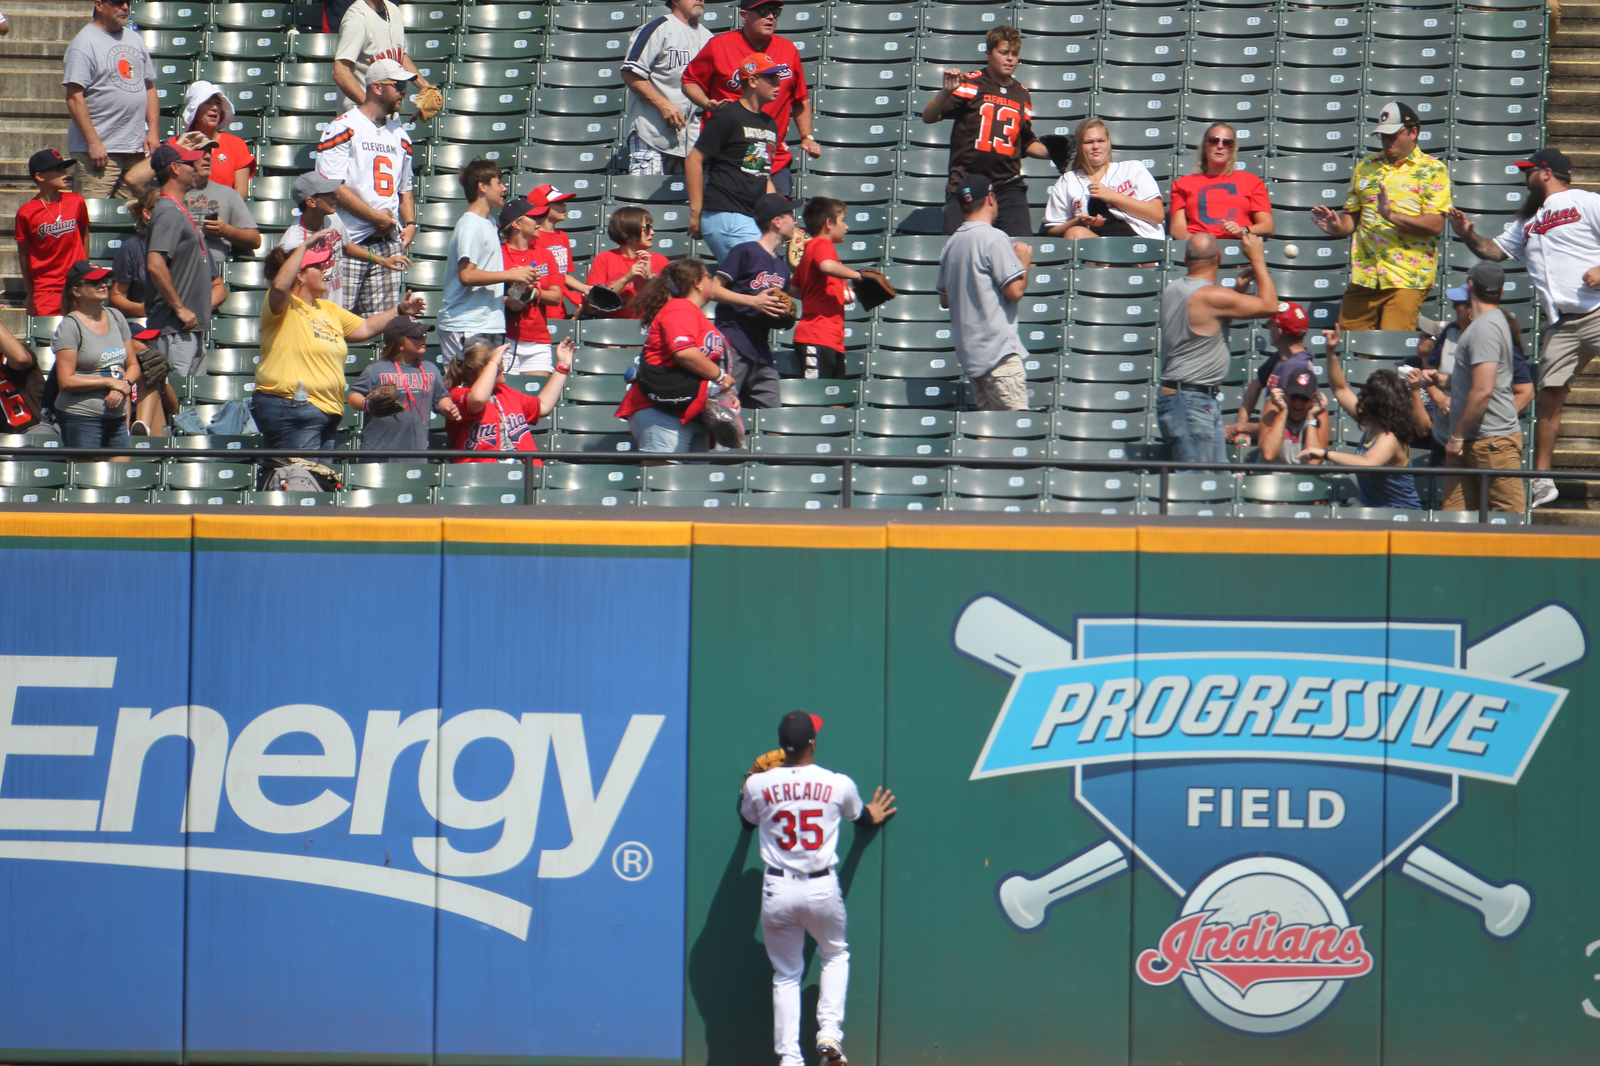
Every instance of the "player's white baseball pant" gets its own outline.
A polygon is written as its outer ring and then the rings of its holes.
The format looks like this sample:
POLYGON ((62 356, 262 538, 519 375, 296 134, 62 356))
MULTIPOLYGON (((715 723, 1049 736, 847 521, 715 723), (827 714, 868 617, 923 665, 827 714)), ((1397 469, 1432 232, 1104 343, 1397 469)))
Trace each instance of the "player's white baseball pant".
POLYGON ((780 1066, 804 1066, 799 1041, 805 935, 810 932, 823 959, 817 1012, 818 1036, 841 1041, 849 972, 849 956, 846 940, 846 911, 836 874, 807 880, 767 873, 764 877, 761 919, 767 953, 773 965, 774 1048, 780 1057, 780 1066))

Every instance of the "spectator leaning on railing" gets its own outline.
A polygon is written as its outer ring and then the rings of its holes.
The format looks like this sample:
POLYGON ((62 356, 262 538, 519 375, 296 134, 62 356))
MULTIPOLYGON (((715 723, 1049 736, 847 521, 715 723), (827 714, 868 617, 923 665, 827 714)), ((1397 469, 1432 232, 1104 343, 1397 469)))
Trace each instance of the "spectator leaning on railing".
POLYGON ((87 198, 110 198, 116 196, 128 169, 154 151, 159 141, 159 101, 154 85, 154 67, 142 38, 128 27, 130 0, 94 0, 93 20, 78 33, 65 52, 63 81, 69 115, 68 151, 82 166, 74 175, 76 191, 87 198))
POLYGON ((1421 303, 1436 278, 1439 240, 1451 202, 1450 176, 1445 164, 1417 148, 1421 122, 1410 107, 1396 100, 1386 104, 1373 131, 1382 139, 1383 151, 1365 158, 1356 166, 1342 212, 1321 206, 1311 208, 1316 225, 1333 237, 1355 236, 1351 256, 1351 279, 1340 306, 1339 325, 1344 330, 1415 330, 1421 303))

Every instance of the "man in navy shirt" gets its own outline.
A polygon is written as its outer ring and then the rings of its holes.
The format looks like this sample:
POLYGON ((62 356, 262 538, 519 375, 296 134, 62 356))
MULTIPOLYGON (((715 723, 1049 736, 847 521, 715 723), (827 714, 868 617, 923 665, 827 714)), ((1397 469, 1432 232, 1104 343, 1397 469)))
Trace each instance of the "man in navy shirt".
POLYGON ((759 239, 736 245, 718 265, 711 297, 718 302, 715 322, 732 351, 728 370, 736 382, 741 406, 757 408, 780 407, 778 377, 769 345, 769 330, 792 327, 794 320, 780 294, 790 288, 791 269, 786 256, 787 243, 796 226, 792 203, 780 194, 764 194, 756 203, 754 218, 762 234, 759 239))

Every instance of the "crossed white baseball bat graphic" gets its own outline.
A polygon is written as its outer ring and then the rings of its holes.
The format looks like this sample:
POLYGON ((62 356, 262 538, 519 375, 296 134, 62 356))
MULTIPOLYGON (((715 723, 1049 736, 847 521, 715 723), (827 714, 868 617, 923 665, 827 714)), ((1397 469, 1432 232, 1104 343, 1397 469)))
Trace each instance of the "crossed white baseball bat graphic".
MULTIPOLYGON (((1563 607, 1548 604, 1466 649, 1466 667, 1480 674, 1534 681, 1584 658, 1587 640, 1577 619, 1563 607)), ((1013 676, 1026 668, 1066 664, 1074 659, 1072 642, 994 597, 985 595, 970 603, 957 621, 953 640, 959 650, 995 670, 1013 676)), ((1403 875, 1481 914, 1486 934, 1500 939, 1517 933, 1531 911, 1532 895, 1521 883, 1491 884, 1424 844, 1409 851, 1399 868, 1403 875)), ((1108 839, 1033 878, 1013 874, 1000 885, 999 898, 1006 915, 1020 928, 1031 930, 1043 925, 1050 907, 1130 868, 1130 858, 1119 843, 1108 839)))

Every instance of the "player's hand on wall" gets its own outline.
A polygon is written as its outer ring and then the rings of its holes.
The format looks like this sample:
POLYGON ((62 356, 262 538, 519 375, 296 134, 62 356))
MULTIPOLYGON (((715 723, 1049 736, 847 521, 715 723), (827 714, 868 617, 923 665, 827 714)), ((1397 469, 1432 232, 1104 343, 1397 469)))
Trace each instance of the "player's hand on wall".
POLYGON ((895 798, 892 792, 880 786, 875 789, 873 797, 864 807, 873 825, 880 825, 896 813, 895 798))

